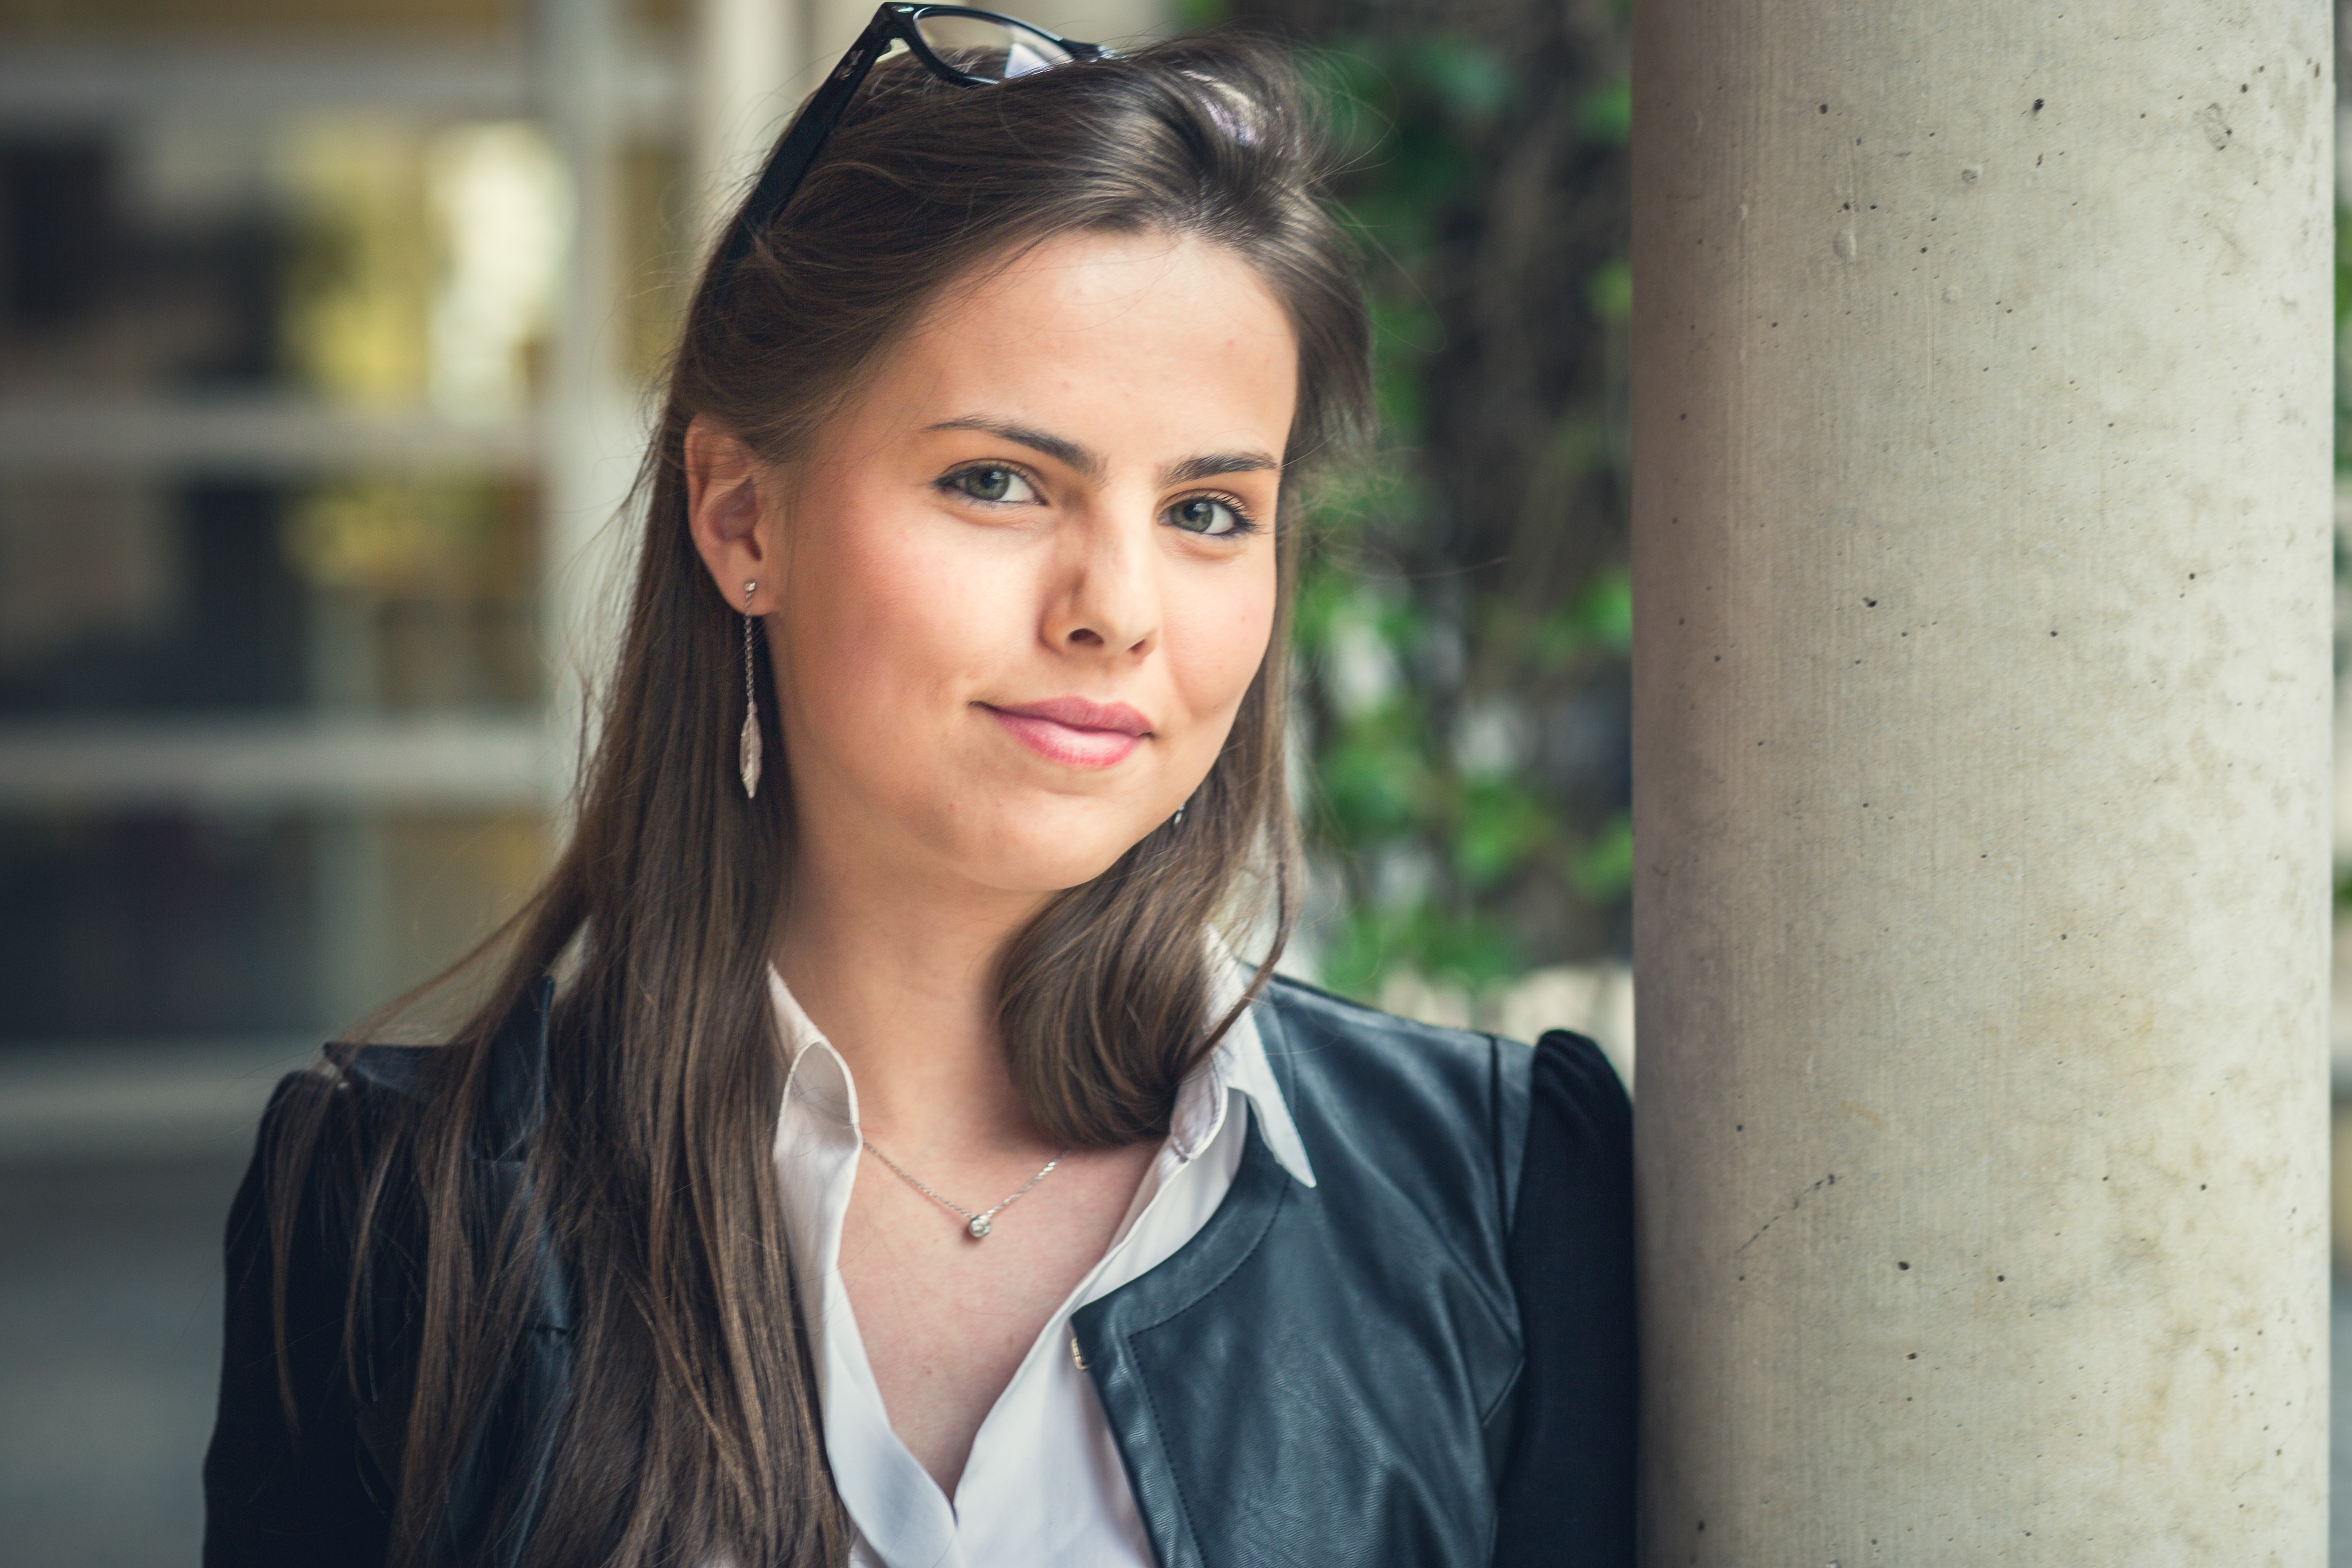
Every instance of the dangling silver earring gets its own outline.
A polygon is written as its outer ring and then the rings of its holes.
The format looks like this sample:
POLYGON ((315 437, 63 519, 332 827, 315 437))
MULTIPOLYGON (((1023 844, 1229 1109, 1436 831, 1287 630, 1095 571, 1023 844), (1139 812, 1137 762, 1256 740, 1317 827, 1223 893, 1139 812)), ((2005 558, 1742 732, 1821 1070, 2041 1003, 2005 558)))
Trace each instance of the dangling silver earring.
POLYGON ((1181 829, 1192 797, 1188 797, 1185 803, 1180 805, 1171 819, 1169 825, 1171 830, 1181 829))
POLYGON ((743 659, 746 712, 739 741, 740 775, 747 799, 754 798, 761 777, 763 744, 759 724, 754 685, 754 660, 753 648, 754 619, 751 613, 751 597, 757 585, 755 581, 747 581, 744 586, 743 640, 743 659))

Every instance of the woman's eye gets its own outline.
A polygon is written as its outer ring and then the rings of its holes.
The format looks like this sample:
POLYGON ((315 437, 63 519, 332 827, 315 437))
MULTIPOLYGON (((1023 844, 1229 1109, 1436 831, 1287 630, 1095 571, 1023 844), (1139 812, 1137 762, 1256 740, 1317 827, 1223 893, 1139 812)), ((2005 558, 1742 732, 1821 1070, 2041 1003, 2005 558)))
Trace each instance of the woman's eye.
POLYGON ((948 484, 957 493, 971 499, 990 502, 1023 503, 1037 500, 1034 490, 1019 473, 1008 468, 983 466, 961 470, 950 477, 948 484))
POLYGON ((1226 536, 1247 531, 1249 523, 1232 505, 1211 497, 1195 497, 1177 503, 1169 509, 1166 516, 1176 527, 1205 536, 1226 536))

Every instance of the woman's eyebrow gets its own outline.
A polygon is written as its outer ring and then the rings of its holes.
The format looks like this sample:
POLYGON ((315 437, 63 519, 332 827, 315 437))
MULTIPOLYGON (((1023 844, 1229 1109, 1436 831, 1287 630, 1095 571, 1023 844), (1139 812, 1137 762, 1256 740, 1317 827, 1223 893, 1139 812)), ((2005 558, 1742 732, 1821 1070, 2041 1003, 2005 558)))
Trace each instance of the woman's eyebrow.
POLYGON ((1223 475, 1277 470, 1280 465, 1275 458, 1262 452, 1236 452, 1204 455, 1183 459, 1162 468, 1160 479, 1163 488, 1223 475))
POLYGON ((965 416, 938 422, 925 427, 926 431, 966 430, 987 434, 1034 449, 1093 479, 1099 480, 1108 470, 1104 458, 1076 442, 1030 427, 979 416, 965 416))
MULTIPOLYGON (((990 435, 1033 449, 1099 483, 1108 468, 1103 458, 1079 443, 1032 427, 975 415, 940 421, 923 427, 926 432, 961 430, 990 435)), ((1261 451, 1202 454, 1164 466, 1159 479, 1163 488, 1223 475, 1279 470, 1279 460, 1261 451)))

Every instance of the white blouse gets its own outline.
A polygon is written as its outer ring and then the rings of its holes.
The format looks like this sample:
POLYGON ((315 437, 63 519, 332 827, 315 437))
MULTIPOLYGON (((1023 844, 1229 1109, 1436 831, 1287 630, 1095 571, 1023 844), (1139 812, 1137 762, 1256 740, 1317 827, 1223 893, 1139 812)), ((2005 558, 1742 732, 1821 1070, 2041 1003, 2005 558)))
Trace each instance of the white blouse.
MULTIPOLYGON (((819 1378, 824 1436, 836 1486, 860 1538, 851 1559, 857 1568, 1031 1568, 1057 1562, 1112 1568, 1151 1568, 1153 1559, 1121 1461, 1090 1379, 1077 1364, 1070 1315, 1156 1267, 1188 1243, 1221 1205, 1241 1163, 1247 1119, 1233 1111, 1236 1095, 1248 1100, 1269 1152, 1303 1185, 1315 1179, 1252 1019, 1245 1014, 1180 1091, 1170 1132, 1105 1255, 1056 1309, 981 1426, 951 1500, 946 1496, 890 1426, 837 1264, 844 1216, 858 1171, 861 1142, 856 1088, 847 1067, 771 969, 771 985, 783 1043, 793 1058, 773 1147, 803 1303, 816 1303, 817 1321, 810 1325, 819 1378)), ((1245 978, 1237 964, 1225 969, 1215 1005, 1221 1010, 1240 994, 1245 978)))

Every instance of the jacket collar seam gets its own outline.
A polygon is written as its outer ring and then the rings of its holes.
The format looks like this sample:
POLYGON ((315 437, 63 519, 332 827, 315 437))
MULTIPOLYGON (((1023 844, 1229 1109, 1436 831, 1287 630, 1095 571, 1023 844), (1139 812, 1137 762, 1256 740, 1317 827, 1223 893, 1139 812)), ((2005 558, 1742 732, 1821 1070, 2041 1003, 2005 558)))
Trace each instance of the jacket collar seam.
MULTIPOLYGON (((1275 1184, 1273 1198, 1255 1232, 1214 1278, 1150 1321, 1114 1330, 1118 1338, 1126 1342, 1167 1325, 1206 1302, 1230 1282, 1264 1244, 1291 1194, 1292 1182, 1259 1138, 1256 1142, 1280 1179, 1275 1184)), ((1103 1299, 1104 1306, 1112 1307, 1129 1286, 1103 1299)), ((1162 1268, 1182 1260, 1185 1249, 1180 1249, 1162 1268)), ((1252 1136, 1257 1134, 1253 1110, 1252 1136)), ((1113 1313, 1106 1310, 1104 1317, 1112 1319, 1113 1313)))

